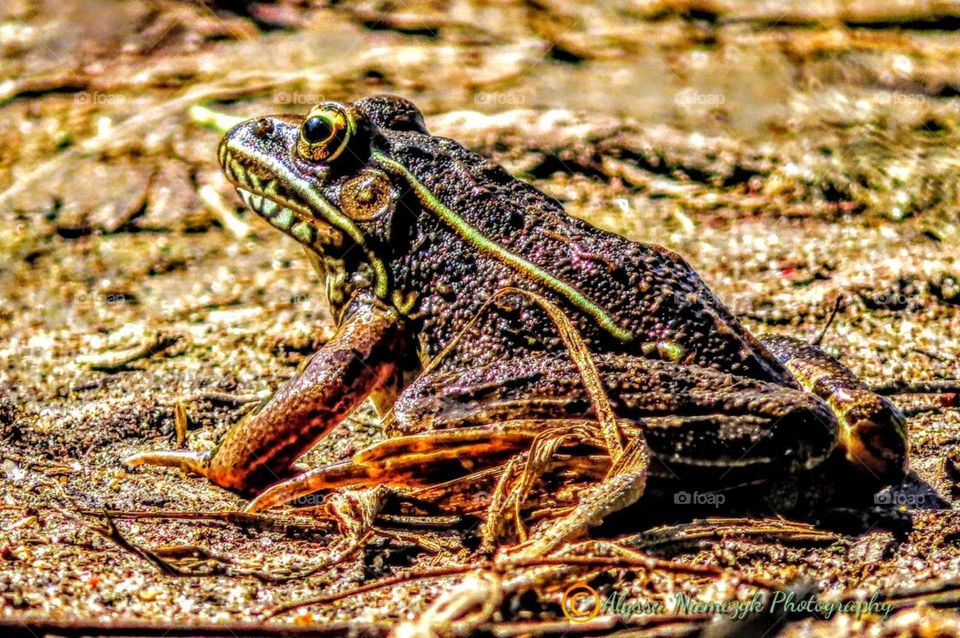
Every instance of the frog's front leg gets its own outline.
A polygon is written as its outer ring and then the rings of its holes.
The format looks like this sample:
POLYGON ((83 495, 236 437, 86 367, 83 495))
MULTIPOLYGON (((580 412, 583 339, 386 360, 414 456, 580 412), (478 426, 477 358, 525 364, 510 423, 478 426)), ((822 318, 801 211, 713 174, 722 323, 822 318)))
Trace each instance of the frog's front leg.
POLYGON ((817 346, 790 337, 769 335, 760 338, 762 342, 789 370, 804 389, 818 396, 826 402, 835 414, 839 423, 838 450, 842 452, 847 467, 854 469, 854 475, 874 489, 901 481, 908 469, 908 444, 905 415, 888 399, 872 391, 847 368, 817 346))
POLYGON ((255 492, 289 474, 294 461, 324 436, 372 393, 393 378, 404 345, 397 312, 370 295, 360 293, 350 304, 335 335, 309 360, 297 376, 284 383, 257 411, 246 416, 229 430, 214 450, 207 452, 163 451, 138 454, 126 460, 131 465, 149 464, 178 467, 203 475, 220 486, 243 493, 255 492))

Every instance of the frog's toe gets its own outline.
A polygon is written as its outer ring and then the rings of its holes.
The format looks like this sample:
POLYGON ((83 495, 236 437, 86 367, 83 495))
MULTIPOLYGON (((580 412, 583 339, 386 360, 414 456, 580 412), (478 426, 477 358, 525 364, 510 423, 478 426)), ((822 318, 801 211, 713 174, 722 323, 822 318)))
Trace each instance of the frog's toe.
POLYGON ((211 455, 206 452, 180 451, 161 451, 137 453, 124 459, 124 464, 131 466, 150 465, 179 468, 185 471, 211 478, 209 469, 211 455))
POLYGON ((366 466, 347 461, 333 464, 311 470, 275 484, 265 490, 243 509, 247 512, 256 512, 272 508, 292 501, 303 500, 321 490, 351 486, 376 485, 376 478, 366 466))
POLYGON ((308 473, 271 486, 251 501, 243 508, 243 512, 252 513, 274 508, 292 501, 303 500, 317 491, 310 486, 310 481, 306 479, 308 473))

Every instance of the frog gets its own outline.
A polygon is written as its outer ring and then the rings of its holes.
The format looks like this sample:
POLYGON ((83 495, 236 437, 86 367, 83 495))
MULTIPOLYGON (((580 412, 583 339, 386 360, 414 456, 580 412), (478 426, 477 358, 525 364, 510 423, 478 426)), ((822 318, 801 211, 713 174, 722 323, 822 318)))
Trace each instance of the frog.
POLYGON ((219 166, 248 209, 302 246, 320 276, 335 325, 333 336, 266 400, 230 428, 212 451, 147 451, 129 458, 129 464, 177 467, 250 498, 250 511, 272 508, 320 492, 359 487, 429 485, 503 465, 543 443, 543 432, 561 432, 568 459, 609 454, 605 465, 591 465, 601 489, 583 493, 570 522, 537 550, 543 552, 639 499, 652 485, 707 489, 766 481, 827 468, 870 491, 898 482, 907 473, 909 452, 905 417, 892 401, 876 393, 818 345, 785 335, 756 336, 747 330, 682 256, 662 246, 635 241, 570 215, 558 201, 457 141, 430 134, 420 109, 402 97, 376 94, 353 102, 323 102, 304 115, 257 116, 231 127, 218 145, 219 166), (302 471, 296 461, 370 399, 382 418, 384 442, 328 465, 302 471), (615 472, 612 467, 631 453, 636 471, 615 472))

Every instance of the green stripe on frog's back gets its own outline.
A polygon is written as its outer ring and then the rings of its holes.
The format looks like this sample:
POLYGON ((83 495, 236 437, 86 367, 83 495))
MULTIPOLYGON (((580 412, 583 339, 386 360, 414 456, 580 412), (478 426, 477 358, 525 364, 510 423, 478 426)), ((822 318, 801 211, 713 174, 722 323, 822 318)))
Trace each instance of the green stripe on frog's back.
POLYGON ((477 249, 493 256, 504 263, 530 277, 546 288, 562 296, 572 304, 591 317, 604 329, 619 340, 626 342, 633 339, 633 334, 619 326, 605 310, 571 285, 557 278, 531 262, 509 251, 487 237, 463 218, 444 204, 414 175, 405 166, 380 152, 374 152, 373 156, 385 169, 404 178, 420 199, 423 204, 456 232, 459 236, 477 249))

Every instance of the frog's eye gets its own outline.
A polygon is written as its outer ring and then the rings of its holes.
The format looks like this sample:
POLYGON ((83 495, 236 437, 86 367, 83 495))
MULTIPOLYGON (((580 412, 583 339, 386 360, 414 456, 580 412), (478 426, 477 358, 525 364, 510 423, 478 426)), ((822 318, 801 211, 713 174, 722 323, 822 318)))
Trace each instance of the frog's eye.
POLYGON ((319 116, 314 116, 307 119, 302 126, 302 134, 305 141, 309 144, 318 144, 325 142, 331 138, 334 132, 333 126, 326 118, 319 116))
POLYGON ((314 161, 331 161, 335 159, 343 152, 356 128, 353 118, 340 105, 332 104, 326 104, 315 107, 309 114, 301 126, 297 146, 297 152, 303 158, 314 161))
POLYGON ((379 217, 392 208, 395 200, 395 191, 392 183, 387 176, 378 171, 365 172, 351 178, 342 187, 340 199, 342 212, 352 219, 360 221, 370 220, 379 217))

